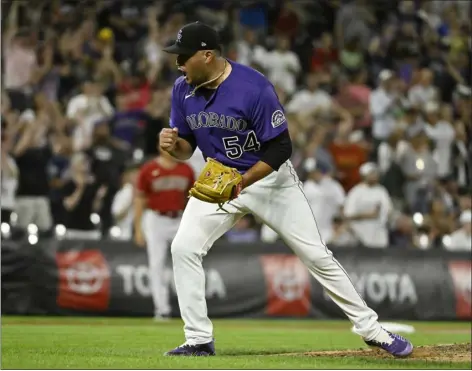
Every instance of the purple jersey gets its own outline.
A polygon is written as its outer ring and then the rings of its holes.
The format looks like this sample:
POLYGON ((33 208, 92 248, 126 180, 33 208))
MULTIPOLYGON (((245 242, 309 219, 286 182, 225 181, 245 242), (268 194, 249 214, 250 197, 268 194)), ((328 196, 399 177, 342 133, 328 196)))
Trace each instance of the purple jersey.
POLYGON ((262 74, 251 68, 228 60, 232 67, 231 73, 215 91, 213 95, 208 99, 200 95, 190 95, 194 87, 187 84, 182 76, 175 82, 172 95, 170 125, 179 129, 179 134, 186 136, 193 135, 205 158, 210 157, 243 173, 259 161, 262 155, 261 146, 287 129, 287 124, 284 113, 284 109, 279 101, 273 86, 262 74))

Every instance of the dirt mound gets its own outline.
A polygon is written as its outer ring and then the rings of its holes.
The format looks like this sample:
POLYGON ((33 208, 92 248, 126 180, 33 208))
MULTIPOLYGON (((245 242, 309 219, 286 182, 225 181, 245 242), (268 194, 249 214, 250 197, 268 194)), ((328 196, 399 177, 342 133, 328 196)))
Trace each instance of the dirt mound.
MULTIPOLYGON (((408 357, 407 360, 417 360, 443 362, 472 362, 471 346, 470 342, 465 344, 455 344, 426 346, 419 346, 415 348, 411 356, 408 357)), ((385 359, 393 358, 394 357, 381 350, 369 349, 360 349, 358 350, 326 351, 320 351, 303 353, 298 355, 303 355, 317 357, 373 357, 385 359)))

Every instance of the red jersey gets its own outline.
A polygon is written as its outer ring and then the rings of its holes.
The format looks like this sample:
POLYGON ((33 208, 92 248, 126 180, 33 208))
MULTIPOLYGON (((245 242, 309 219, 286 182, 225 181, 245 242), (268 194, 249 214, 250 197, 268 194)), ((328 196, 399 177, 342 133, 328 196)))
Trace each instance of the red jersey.
POLYGON ((119 91, 124 94, 129 94, 128 98, 128 102, 126 108, 130 110, 139 109, 144 109, 149 102, 151 98, 151 87, 150 83, 146 81, 146 82, 141 85, 137 87, 132 87, 128 82, 123 82, 119 87, 119 91))
POLYGON ((194 180, 194 173, 192 168, 188 165, 184 163, 177 163, 175 167, 171 169, 164 168, 154 159, 144 164, 140 170, 137 181, 137 189, 145 195, 147 200, 147 208, 163 213, 180 211, 184 209, 187 199, 189 189, 193 186, 194 180))
POLYGON ((329 147, 330 152, 333 157, 337 170, 343 173, 345 175, 339 180, 346 192, 347 192, 358 183, 362 180, 359 171, 360 166, 367 161, 367 151, 359 145, 355 143, 340 144, 333 142, 329 147))

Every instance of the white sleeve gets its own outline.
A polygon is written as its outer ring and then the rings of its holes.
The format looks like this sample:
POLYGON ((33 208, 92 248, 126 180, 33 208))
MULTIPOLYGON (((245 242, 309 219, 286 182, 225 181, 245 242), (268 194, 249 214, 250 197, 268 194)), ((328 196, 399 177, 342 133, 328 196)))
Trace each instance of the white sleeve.
POLYGON ((13 157, 9 156, 8 156, 7 160, 7 164, 14 178, 18 178, 19 174, 19 171, 16 163, 13 157))
POLYGON ((292 68, 298 73, 300 70, 301 69, 300 64, 298 57, 295 53, 292 53, 289 59, 289 62, 292 68))
POLYGON ((408 100, 414 105, 420 104, 421 102, 421 97, 417 90, 415 87, 412 87, 408 92, 408 100))
POLYGON ((267 52, 264 48, 260 46, 256 46, 253 51, 253 53, 252 60, 265 68, 269 65, 270 57, 270 53, 267 52))
POLYGON ((120 214, 132 206, 133 194, 133 186, 127 185, 119 191, 118 191, 113 200, 112 206, 111 211, 112 209, 112 215, 116 217, 116 216, 120 214))
POLYGON ((393 205, 390 197, 386 189, 382 189, 382 194, 380 212, 380 220, 382 224, 386 224, 387 223, 393 209, 393 205))
POLYGON ((369 101, 369 109, 372 115, 372 116, 377 118, 382 116, 385 114, 391 103, 391 100, 375 92, 371 94, 369 101))
POLYGON ((378 152, 378 163, 380 172, 383 174, 388 170, 392 162, 392 151, 387 143, 382 143, 379 145, 378 152))
POLYGON ((395 160, 397 164, 400 164, 406 152, 408 151, 409 147, 409 143, 403 140, 400 140, 395 151, 395 160))
POLYGON ((328 109, 332 108, 334 102, 332 97, 328 94, 324 94, 322 99, 320 100, 322 101, 321 104, 324 109, 328 109))
POLYGON ((446 245, 445 243, 444 247, 446 250, 453 251, 457 250, 458 247, 462 244, 462 240, 457 232, 457 231, 453 233, 452 233, 450 237, 451 237, 450 244, 446 245))
POLYGON ((345 191, 342 186, 339 183, 335 183, 334 190, 333 188, 334 199, 336 206, 340 207, 340 206, 344 205, 344 204, 346 200, 346 195, 345 191))
POLYGON ((113 106, 110 103, 110 102, 107 97, 103 96, 102 96, 100 100, 101 107, 103 108, 106 114, 106 115, 111 116, 114 112, 113 106))
POLYGON ((299 92, 294 94, 292 98, 286 106, 286 108, 287 112, 292 113, 296 113, 303 109, 303 92, 299 92))
POLYGON ((25 109, 27 110, 23 111, 19 117, 19 121, 21 122, 25 122, 30 123, 34 121, 36 117, 35 114, 35 112, 31 109, 25 109))
POLYGON ((67 118, 72 119, 74 119, 78 112, 79 112, 83 105, 84 101, 83 97, 79 96, 75 96, 77 97, 74 97, 69 101, 67 106, 66 113, 67 118))
POLYGON ((344 214, 347 218, 348 217, 355 215, 357 212, 357 197, 358 189, 355 187, 349 191, 346 197, 346 199, 344 205, 344 214))
POLYGON ((261 241, 265 243, 273 243, 278 239, 278 235, 277 232, 276 232, 266 225, 264 223, 261 228, 261 241))

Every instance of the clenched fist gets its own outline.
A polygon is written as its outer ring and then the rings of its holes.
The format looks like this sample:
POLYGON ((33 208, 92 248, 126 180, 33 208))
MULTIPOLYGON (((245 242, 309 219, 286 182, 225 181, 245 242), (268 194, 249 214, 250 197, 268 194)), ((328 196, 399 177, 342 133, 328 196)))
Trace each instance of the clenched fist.
POLYGON ((159 135, 159 146, 161 150, 168 152, 170 152, 174 150, 177 142, 178 136, 178 129, 176 128, 171 129, 169 128, 163 128, 159 135))

